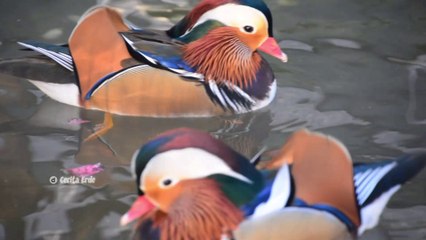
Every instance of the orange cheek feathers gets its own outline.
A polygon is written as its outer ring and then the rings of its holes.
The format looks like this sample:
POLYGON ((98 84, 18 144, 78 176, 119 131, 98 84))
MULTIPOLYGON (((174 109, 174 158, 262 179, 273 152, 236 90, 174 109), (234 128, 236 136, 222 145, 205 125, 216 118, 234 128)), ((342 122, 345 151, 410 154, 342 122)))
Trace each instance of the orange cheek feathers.
POLYGON ((253 34, 245 33, 238 31, 237 34, 241 42, 242 42, 250 48, 253 52, 257 49, 258 49, 261 44, 261 43, 265 41, 265 37, 264 34, 258 33, 253 34))
POLYGON ((149 187, 145 189, 145 195, 156 204, 158 208, 159 208, 164 212, 168 212, 172 204, 180 194, 182 190, 180 185, 179 183, 175 185, 168 188, 162 188, 158 187, 156 185, 149 185, 157 187, 149 187))

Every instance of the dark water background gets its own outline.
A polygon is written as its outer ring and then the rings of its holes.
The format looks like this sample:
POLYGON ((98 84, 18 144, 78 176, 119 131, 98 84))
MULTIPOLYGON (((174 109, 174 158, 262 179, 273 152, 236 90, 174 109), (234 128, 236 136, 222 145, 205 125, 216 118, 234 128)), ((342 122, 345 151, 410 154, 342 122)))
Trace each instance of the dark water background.
MULTIPOLYGON (((278 80, 278 91, 276 99, 270 107, 254 113, 224 118, 190 119, 157 119, 114 116, 115 127, 100 141, 81 142, 102 121, 103 113, 83 110, 57 103, 49 99, 24 80, 0 75, 0 239, 127 239, 131 229, 119 227, 119 219, 135 196, 135 188, 129 172, 129 160, 134 151, 149 138, 167 129, 184 126, 199 128, 210 132, 250 156, 263 146, 273 149, 279 148, 293 130, 304 127, 330 134, 342 140, 350 150, 354 161, 374 161, 420 150, 426 150, 426 2, 422 0, 322 0, 268 0, 268 4, 272 10, 275 20, 275 34, 290 61, 286 65, 270 59, 278 80), (101 162, 107 169, 96 176, 95 184, 53 185, 49 183, 49 176, 66 176, 60 169, 101 162), (79 125, 68 124, 74 118, 89 120, 89 124, 79 125)), ((131 1, 20 0, 22 1, 1 0, 0 5, 0 58, 13 58, 24 54, 14 42, 21 40, 34 39, 55 43, 64 43, 81 14, 94 4, 106 4, 120 8, 130 21, 141 27, 166 28, 179 19, 197 2, 193 0, 131 1)), ((378 228, 366 233, 361 239, 378 240, 426 239, 426 171, 422 171, 417 177, 396 194, 385 210, 378 228)))

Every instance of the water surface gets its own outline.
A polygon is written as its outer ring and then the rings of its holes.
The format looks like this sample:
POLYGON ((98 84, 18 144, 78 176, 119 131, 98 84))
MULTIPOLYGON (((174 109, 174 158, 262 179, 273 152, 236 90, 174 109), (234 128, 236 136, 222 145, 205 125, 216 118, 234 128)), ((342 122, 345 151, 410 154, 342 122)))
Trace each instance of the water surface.
MULTIPOLYGON (((269 149, 277 149, 293 131, 303 127, 334 135, 347 145, 355 162, 385 159, 426 148, 426 3, 421 0, 350 0, 346 1, 330 0, 317 1, 299 0, 268 0, 275 19, 275 36, 291 61, 285 65, 269 58, 278 80, 278 95, 271 106, 258 112, 225 118, 220 117, 201 119, 158 119, 114 116, 115 127, 103 139, 87 142, 82 141, 102 120, 102 112, 81 110, 52 101, 23 79, 0 75, 0 190, 0 239, 127 239, 131 229, 119 227, 119 219, 135 197, 135 187, 129 171, 129 160, 134 151, 151 137, 163 131, 177 127, 188 126, 211 132, 249 157, 265 145, 269 149), (101 162, 106 170, 96 176, 95 184, 49 184, 50 176, 67 176, 60 169, 101 162), (83 119, 91 122, 81 125, 69 124, 71 119, 83 119)), ((34 39, 55 43, 64 43, 81 14, 95 4, 107 4, 120 8, 130 21, 140 27, 168 28, 198 1, 193 0, 165 1, 144 0, 114 1, 73 1, 1 0, 0 5, 0 58, 13 58, 27 54, 19 50, 16 41, 34 39)), ((426 239, 426 171, 422 171, 417 177, 396 194, 385 210, 378 227, 361 237, 365 240, 406 239, 415 240, 426 239)))

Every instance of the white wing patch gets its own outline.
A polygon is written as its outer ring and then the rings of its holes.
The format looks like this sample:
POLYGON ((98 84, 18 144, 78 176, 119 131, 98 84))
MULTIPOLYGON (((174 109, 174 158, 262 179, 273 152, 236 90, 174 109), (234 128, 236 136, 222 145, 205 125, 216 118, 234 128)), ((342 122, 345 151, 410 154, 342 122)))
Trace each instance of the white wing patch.
POLYGON ((226 106, 226 103, 222 95, 221 91, 219 91, 219 89, 215 81, 208 81, 209 87, 212 92, 219 100, 221 104, 221 105, 226 106))
POLYGON ((223 81, 224 86, 220 86, 213 80, 208 80, 208 87, 213 95, 217 97, 217 101, 218 100, 220 105, 233 110, 236 113, 244 113, 250 110, 254 110, 252 106, 250 109, 248 109, 241 105, 238 101, 234 101, 226 92, 223 88, 224 87, 233 92, 237 94, 239 98, 243 99, 245 101, 254 106, 256 106, 257 101, 255 100, 251 97, 239 87, 230 83, 223 81))

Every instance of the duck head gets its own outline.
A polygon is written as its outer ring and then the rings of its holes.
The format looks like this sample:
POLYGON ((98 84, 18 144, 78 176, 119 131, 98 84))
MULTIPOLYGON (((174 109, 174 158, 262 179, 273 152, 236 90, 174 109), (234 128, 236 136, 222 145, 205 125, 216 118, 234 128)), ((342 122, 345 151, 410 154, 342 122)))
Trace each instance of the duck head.
POLYGON ((262 176, 250 163, 247 159, 216 139, 205 133, 189 129, 179 129, 164 133, 142 147, 135 155, 132 162, 132 167, 137 183, 139 196, 128 212, 122 218, 121 223, 126 224, 139 218, 138 229, 142 229, 141 236, 149 236, 153 234, 159 234, 159 239, 168 239, 172 236, 178 239, 202 239, 206 236, 214 236, 217 240, 225 230, 235 229, 243 219, 243 213, 239 210, 239 206, 253 199, 263 186, 262 176))
POLYGON ((241 88, 248 87, 256 80, 256 76, 259 72, 261 67, 262 57, 258 54, 257 50, 261 48, 265 42, 269 41, 268 32, 268 21, 264 14, 258 10, 249 6, 234 4, 225 4, 215 8, 202 15, 194 25, 183 35, 178 38, 181 41, 186 43, 183 50, 183 58, 192 68, 197 69, 197 72, 203 74, 207 80, 213 80, 219 83, 231 83, 241 88))
MULTIPOLYGON (((287 55, 283 53, 273 35, 273 21, 271 11, 263 0, 203 0, 189 13, 180 21, 177 24, 167 31, 167 34, 173 38, 177 38, 185 34, 190 31, 196 26, 209 19, 212 20, 216 20, 222 23, 223 20, 228 21, 236 18, 235 14, 241 14, 247 21, 253 17, 253 12, 257 12, 255 15, 261 14, 266 22, 266 29, 267 33, 265 37, 256 48, 270 55, 279 59, 284 62, 288 60, 287 55), (247 11, 246 8, 250 8, 254 11, 247 11)), ((247 30, 254 35, 255 31, 254 26, 247 25, 247 30)))

